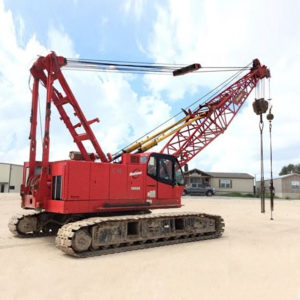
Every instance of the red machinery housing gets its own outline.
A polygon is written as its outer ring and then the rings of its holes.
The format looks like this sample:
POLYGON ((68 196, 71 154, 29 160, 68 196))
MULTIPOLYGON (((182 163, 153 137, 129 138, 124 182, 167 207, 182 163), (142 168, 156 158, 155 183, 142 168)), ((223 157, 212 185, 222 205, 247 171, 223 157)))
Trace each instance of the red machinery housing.
MULTIPOLYGON (((69 160, 52 162, 48 165, 51 172, 47 177, 47 193, 43 198, 43 203, 39 202, 34 189, 32 189, 32 193, 22 195, 23 203, 23 208, 43 208, 49 212, 66 214, 77 213, 111 212, 116 211, 152 209, 159 208, 173 208, 181 206, 181 197, 184 187, 183 175, 178 162, 173 156, 155 153, 144 153, 140 154, 123 154, 121 163, 105 163, 101 162, 69 160)), ((28 172, 29 164, 25 163, 24 184, 26 181, 26 171, 28 172)), ((35 170, 40 170, 39 165, 35 170)))

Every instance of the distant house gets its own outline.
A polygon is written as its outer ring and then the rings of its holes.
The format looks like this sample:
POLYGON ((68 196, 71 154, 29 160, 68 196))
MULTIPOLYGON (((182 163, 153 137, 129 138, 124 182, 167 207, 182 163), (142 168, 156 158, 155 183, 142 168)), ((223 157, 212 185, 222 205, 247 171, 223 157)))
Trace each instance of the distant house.
POLYGON ((185 182, 186 185, 192 183, 202 183, 206 185, 211 185, 210 180, 211 182, 211 177, 209 174, 202 171, 198 169, 192 169, 192 170, 184 172, 184 176, 185 182))
MULTIPOLYGON (((291 174, 284 175, 273 179, 273 185, 275 189, 275 195, 281 198, 300 199, 300 174, 295 173, 291 173, 291 174)), ((270 180, 265 180, 265 188, 266 192, 269 192, 270 182, 270 180)), ((260 187, 260 181, 258 181, 257 180, 256 187, 259 193, 260 187)))
POLYGON ((185 184, 196 183, 202 183, 211 187, 215 188, 217 194, 225 194, 230 192, 249 193, 254 193, 254 177, 247 173, 236 173, 214 172, 204 172, 198 169, 193 169, 189 171, 184 172, 185 184))
POLYGON ((0 163, 0 193, 19 193, 20 191, 20 186, 22 182, 23 170, 23 166, 21 165, 5 163, 0 163))
POLYGON ((215 172, 207 172, 211 177, 211 186, 215 188, 216 192, 223 193, 230 192, 249 193, 253 193, 254 191, 254 176, 251 175, 247 173, 235 173, 215 172))

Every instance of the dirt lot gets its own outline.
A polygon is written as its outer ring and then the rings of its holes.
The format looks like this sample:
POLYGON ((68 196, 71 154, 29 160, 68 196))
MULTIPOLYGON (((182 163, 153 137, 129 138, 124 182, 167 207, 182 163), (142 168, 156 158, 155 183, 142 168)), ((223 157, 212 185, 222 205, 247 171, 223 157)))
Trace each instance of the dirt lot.
POLYGON ((269 221, 269 214, 261 215, 259 201, 250 199, 193 197, 184 197, 183 201, 185 205, 181 210, 198 211, 223 215, 226 225, 225 234, 221 239, 169 246, 83 259, 68 257, 55 248, 53 237, 46 238, 22 239, 13 237, 8 230, 7 223, 11 215, 20 210, 18 196, 13 194, 0 194, 0 267, 0 299, 159 299, 300 299, 300 201, 276 201, 275 221, 269 221))

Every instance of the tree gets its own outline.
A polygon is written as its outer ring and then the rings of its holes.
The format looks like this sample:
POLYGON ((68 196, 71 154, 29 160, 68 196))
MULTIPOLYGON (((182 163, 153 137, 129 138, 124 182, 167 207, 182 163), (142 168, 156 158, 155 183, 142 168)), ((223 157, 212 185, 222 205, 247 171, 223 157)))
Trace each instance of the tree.
POLYGON ((284 175, 294 173, 299 173, 300 175, 300 164, 295 164, 297 165, 291 164, 288 165, 283 167, 282 168, 279 174, 280 175, 284 175))

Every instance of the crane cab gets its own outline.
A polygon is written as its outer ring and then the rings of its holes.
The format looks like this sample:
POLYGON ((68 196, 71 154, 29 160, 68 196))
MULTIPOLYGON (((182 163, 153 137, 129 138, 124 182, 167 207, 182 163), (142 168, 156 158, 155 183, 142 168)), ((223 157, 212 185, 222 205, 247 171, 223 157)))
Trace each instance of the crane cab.
POLYGON ((33 181, 29 178, 26 178, 28 163, 25 163, 22 190, 22 203, 24 208, 37 208, 44 209, 49 212, 66 214, 73 213, 87 213, 144 210, 163 208, 176 208, 181 206, 181 197, 184 187, 183 173, 176 158, 170 155, 155 153, 146 153, 128 154, 124 153, 119 163, 108 163, 78 160, 67 160, 52 162, 50 164, 47 184, 48 190, 45 198, 40 199, 38 192, 38 171, 41 167, 39 162, 36 167, 37 173, 34 182, 35 186, 27 186, 33 181))

